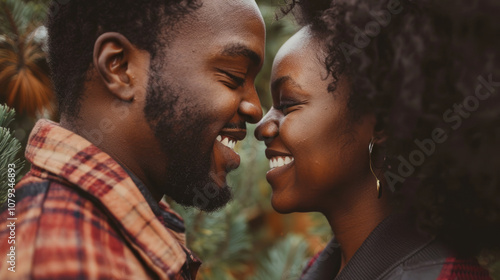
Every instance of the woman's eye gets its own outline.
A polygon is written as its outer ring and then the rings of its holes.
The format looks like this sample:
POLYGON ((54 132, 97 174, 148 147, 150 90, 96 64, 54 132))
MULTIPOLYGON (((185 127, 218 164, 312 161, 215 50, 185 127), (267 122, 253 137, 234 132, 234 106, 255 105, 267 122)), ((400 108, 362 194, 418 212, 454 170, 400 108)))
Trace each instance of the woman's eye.
POLYGON ((281 111, 282 111, 284 115, 286 115, 296 110, 300 104, 298 103, 282 103, 276 108, 281 111))

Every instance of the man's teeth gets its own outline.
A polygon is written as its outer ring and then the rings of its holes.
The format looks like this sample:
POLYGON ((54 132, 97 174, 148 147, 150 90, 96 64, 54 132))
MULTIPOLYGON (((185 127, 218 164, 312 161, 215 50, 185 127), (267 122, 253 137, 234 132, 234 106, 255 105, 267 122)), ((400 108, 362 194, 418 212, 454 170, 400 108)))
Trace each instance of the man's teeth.
POLYGON ((278 157, 274 157, 270 159, 270 167, 271 169, 289 164, 294 161, 294 158, 292 157, 287 156, 285 157, 280 156, 278 157))
POLYGON ((218 135, 216 139, 216 140, 220 142, 227 147, 231 149, 234 149, 235 145, 237 141, 235 140, 230 139, 226 137, 222 137, 221 135, 218 135))

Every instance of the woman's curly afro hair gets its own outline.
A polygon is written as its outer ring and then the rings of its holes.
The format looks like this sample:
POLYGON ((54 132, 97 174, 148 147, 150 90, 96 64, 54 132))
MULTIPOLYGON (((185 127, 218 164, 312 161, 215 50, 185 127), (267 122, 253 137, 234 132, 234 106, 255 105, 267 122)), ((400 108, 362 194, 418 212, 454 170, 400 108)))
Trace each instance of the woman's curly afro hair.
POLYGON ((315 35, 320 38, 327 52, 325 66, 333 78, 328 91, 334 91, 338 77, 346 76, 353 82, 348 105, 354 117, 367 112, 375 112, 380 127, 389 138, 383 148, 385 153, 384 172, 387 187, 411 198, 417 212, 420 227, 439 237, 459 253, 473 255, 485 248, 500 248, 500 54, 500 25, 498 19, 500 4, 497 0, 468 1, 464 0, 390 0, 380 1, 358 0, 296 0, 281 10, 285 13, 292 12, 301 25, 310 25, 315 35))

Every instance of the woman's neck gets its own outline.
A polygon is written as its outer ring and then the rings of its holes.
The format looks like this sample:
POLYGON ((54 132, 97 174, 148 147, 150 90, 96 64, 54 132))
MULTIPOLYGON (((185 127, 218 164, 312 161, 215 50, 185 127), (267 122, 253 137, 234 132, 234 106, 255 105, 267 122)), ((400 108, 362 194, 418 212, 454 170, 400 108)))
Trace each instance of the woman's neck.
POLYGON ((387 194, 378 199, 372 190, 368 191, 361 191, 357 193, 355 198, 351 199, 343 200, 343 203, 332 205, 333 206, 324 213, 331 227, 337 241, 340 245, 342 260, 340 270, 342 270, 362 244, 379 223, 392 213, 392 209, 390 203, 390 195, 387 194))

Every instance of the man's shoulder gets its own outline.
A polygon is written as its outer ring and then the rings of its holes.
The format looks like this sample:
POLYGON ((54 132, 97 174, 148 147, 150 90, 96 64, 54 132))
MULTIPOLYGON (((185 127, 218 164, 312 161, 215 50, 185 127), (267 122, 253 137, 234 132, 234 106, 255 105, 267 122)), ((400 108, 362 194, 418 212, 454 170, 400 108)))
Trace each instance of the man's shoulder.
MULTIPOLYGON (((18 228, 23 228, 23 234, 26 228, 34 227, 35 231, 29 230, 35 234, 40 235, 51 233, 47 236, 41 236, 45 240, 53 237, 62 238, 68 238, 71 232, 82 231, 82 226, 88 224, 94 227, 93 231, 102 230, 117 237, 116 231, 113 228, 112 220, 106 212, 106 210, 89 195, 66 181, 56 176, 41 177, 30 172, 16 185, 12 206, 7 203, 3 206, 0 212, 0 223, 4 223, 9 218, 15 218, 18 228)), ((92 237, 96 238, 102 236, 96 234, 92 237)), ((55 244, 62 239, 54 239, 55 244)), ((1 228, 0 233, 5 231, 1 228)))
MULTIPOLYGON (((0 240, 8 240, 9 236, 14 236, 12 245, 2 241, 0 245, 0 267, 3 271, 7 271, 8 252, 14 246, 17 263, 17 276, 25 275, 34 278, 68 277, 79 276, 86 278, 92 273, 105 278, 128 278, 124 273, 135 274, 129 270, 129 266, 143 273, 144 269, 112 221, 103 208, 79 190, 57 178, 44 178, 28 173, 16 186, 14 207, 9 208, 7 204, 0 213, 0 240), (8 223, 14 225, 9 228, 8 223), (93 272, 89 271, 92 267, 93 272)), ((0 273, 2 277, 10 274, 0 273)))
MULTIPOLYGON (((17 227, 35 224, 40 213, 40 209, 44 203, 44 199, 51 183, 50 181, 33 175, 29 172, 21 181, 17 183, 14 189, 6 202, 0 209, 0 223, 4 223, 7 221, 16 221, 17 227)), ((0 237, 5 230, 2 227, 0 230, 0 237)))
POLYGON ((38 217, 45 216, 50 216, 58 213, 59 209, 82 208, 87 200, 77 189, 72 187, 62 179, 55 176, 40 176, 34 172, 30 171, 17 183, 12 197, 11 204, 7 203, 0 209, 1 216, 10 215, 16 217, 20 225, 29 223, 38 217))
MULTIPOLYGON (((16 226, 16 230, 23 238, 23 245, 38 242, 37 246, 41 246, 49 240, 53 241, 56 245, 63 242, 64 237, 68 237, 68 232, 71 227, 76 227, 80 222, 90 221, 105 217, 105 216, 93 203, 83 196, 74 188, 55 178, 45 178, 33 175, 30 171, 16 186, 14 196, 0 210, 0 224, 4 224, 10 222, 15 222, 16 226)), ((10 233, 2 227, 0 230, 0 237, 10 233)), ((1 249, 3 244, 0 244, 1 249)))

